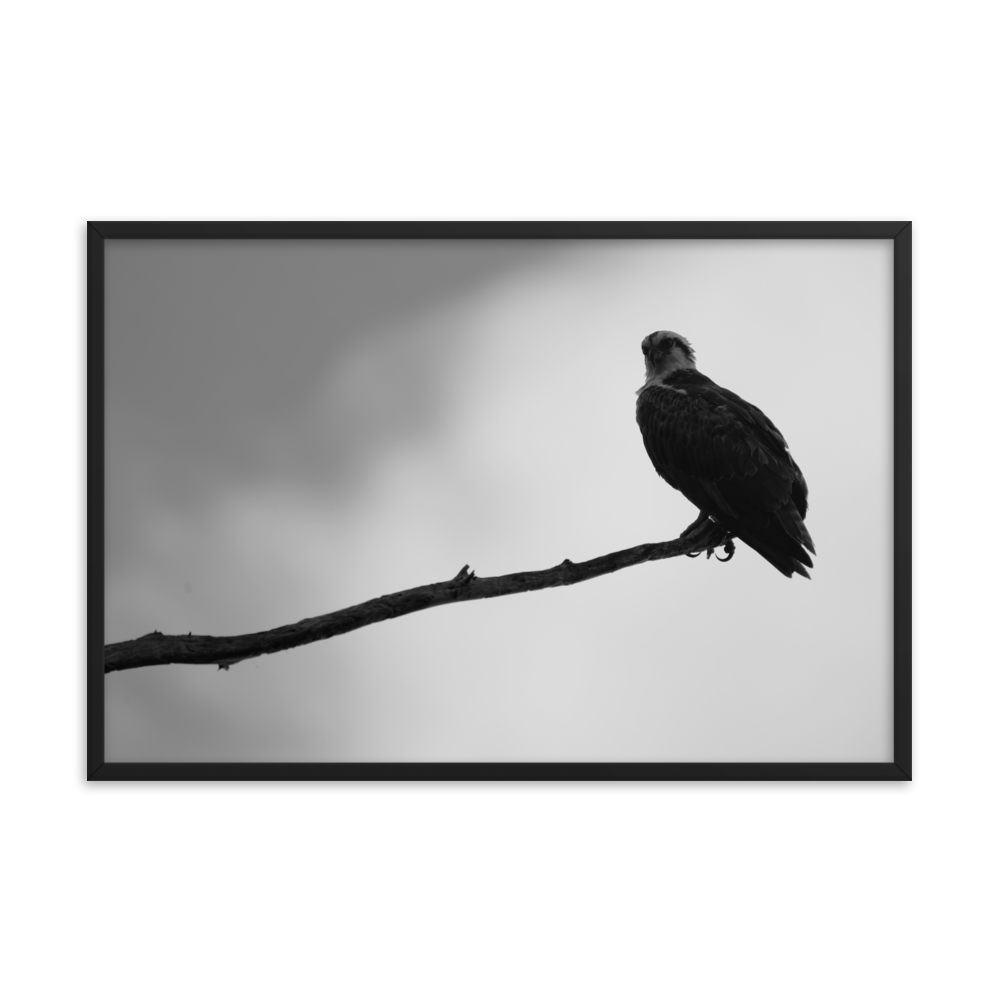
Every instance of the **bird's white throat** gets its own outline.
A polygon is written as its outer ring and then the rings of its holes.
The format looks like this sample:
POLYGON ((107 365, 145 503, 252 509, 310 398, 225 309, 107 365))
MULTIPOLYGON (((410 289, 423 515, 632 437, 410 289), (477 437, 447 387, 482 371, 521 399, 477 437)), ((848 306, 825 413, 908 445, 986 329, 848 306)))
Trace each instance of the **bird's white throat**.
MULTIPOLYGON (((637 395, 652 385, 664 385, 664 380, 673 373, 680 370, 697 370, 695 361, 679 347, 674 347, 665 355, 657 360, 655 364, 647 357, 646 364, 646 380, 637 392, 637 395)), ((676 388, 672 386, 663 386, 672 389, 676 388)), ((683 390, 677 389, 675 391, 683 392, 683 390)))
POLYGON ((680 394, 687 395, 687 390, 666 383, 667 375, 654 373, 648 376, 646 380, 640 388, 636 392, 637 397, 644 391, 651 386, 658 386, 680 394))

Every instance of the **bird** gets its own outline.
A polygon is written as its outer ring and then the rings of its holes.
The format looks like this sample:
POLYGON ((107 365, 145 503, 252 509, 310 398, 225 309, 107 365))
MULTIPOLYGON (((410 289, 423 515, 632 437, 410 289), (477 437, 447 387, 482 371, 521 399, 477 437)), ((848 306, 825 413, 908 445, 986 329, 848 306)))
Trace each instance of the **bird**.
POLYGON ((789 579, 796 573, 808 579, 815 547, 804 521, 808 504, 808 489, 802 472, 792 457, 783 435, 761 410, 698 371, 690 341, 672 331, 659 330, 643 338, 641 346, 645 359, 646 381, 637 392, 637 420, 648 455, 658 475, 700 509, 699 519, 684 532, 684 536, 710 519, 726 530, 727 552, 732 552, 730 537, 740 538, 789 579))

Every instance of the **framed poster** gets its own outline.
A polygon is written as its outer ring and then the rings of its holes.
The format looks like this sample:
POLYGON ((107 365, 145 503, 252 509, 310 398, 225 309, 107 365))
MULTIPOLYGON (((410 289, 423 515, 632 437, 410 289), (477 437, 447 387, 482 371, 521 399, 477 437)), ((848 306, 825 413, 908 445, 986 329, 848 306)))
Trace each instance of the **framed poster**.
POLYGON ((92 779, 907 779, 911 777, 911 224, 903 223, 93 223, 88 228, 88 776, 92 779))

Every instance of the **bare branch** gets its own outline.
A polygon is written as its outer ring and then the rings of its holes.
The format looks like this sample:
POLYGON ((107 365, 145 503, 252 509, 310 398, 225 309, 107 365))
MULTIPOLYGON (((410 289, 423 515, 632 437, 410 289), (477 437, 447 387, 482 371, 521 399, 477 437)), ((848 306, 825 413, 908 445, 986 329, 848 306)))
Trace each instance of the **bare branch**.
POLYGON ((351 607, 264 632, 228 637, 169 635, 153 632, 137 639, 105 645, 105 673, 166 663, 216 664, 223 669, 243 660, 322 640, 375 623, 444 604, 489 598, 574 584, 645 562, 708 551, 724 544, 731 553, 724 529, 716 523, 700 517, 676 540, 641 545, 579 563, 566 561, 550 569, 479 578, 465 565, 453 579, 386 595, 351 607))

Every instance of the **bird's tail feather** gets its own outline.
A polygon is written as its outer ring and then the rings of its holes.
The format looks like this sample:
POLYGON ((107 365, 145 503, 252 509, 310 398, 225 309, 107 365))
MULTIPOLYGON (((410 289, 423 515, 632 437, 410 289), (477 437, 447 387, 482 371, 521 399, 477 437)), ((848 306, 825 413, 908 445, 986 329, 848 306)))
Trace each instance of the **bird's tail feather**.
POLYGON ((758 538, 750 537, 741 532, 738 536, 772 565, 787 577, 791 577, 796 573, 808 579, 811 578, 806 566, 812 567, 812 562, 805 550, 800 548, 801 555, 798 557, 779 551, 768 545, 758 538))
POLYGON ((812 567, 813 563, 805 547, 815 554, 815 549, 810 536, 798 512, 794 511, 794 518, 786 511, 781 511, 776 520, 768 519, 762 524, 748 524, 744 522, 733 526, 732 532, 747 544, 787 577, 798 574, 810 579, 806 567, 812 567))
POLYGON ((778 520, 789 536, 806 548, 815 555, 816 551, 814 544, 802 517, 794 505, 791 504, 777 513, 778 520))

